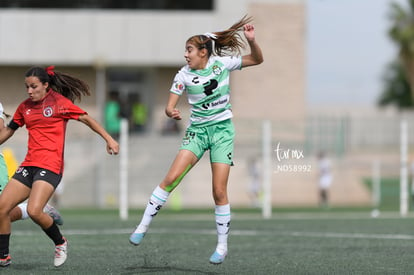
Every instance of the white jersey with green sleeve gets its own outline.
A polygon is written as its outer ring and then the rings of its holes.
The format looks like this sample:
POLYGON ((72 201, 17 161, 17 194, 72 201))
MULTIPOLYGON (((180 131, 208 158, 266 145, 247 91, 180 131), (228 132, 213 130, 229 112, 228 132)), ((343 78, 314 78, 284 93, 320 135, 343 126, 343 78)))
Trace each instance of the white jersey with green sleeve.
POLYGON ((214 124, 227 119, 232 118, 232 114, 230 100, 230 72, 234 70, 241 70, 242 56, 227 56, 221 57, 212 55, 209 59, 205 69, 197 70, 190 69, 188 65, 182 67, 175 77, 170 92, 180 95, 186 90, 188 102, 191 106, 190 124, 196 126, 205 126, 214 124))

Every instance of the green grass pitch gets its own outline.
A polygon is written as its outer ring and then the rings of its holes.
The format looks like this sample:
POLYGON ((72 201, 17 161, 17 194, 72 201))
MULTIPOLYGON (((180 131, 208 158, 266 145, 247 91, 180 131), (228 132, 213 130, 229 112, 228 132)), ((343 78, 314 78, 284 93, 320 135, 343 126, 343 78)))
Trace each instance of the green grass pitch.
POLYGON ((234 210, 229 240, 229 254, 224 263, 216 266, 209 264, 208 260, 215 247, 216 239, 213 209, 175 212, 164 208, 155 219, 142 244, 136 247, 129 244, 128 237, 142 214, 142 210, 130 211, 129 221, 121 221, 118 217, 118 212, 113 210, 63 210, 65 223, 61 228, 69 243, 67 262, 60 269, 53 266, 53 244, 38 227, 30 221, 21 221, 14 223, 10 250, 12 257, 12 263, 9 267, 0 269, 1 274, 162 274, 412 274, 414 267, 414 222, 413 217, 400 218, 397 212, 382 213, 378 218, 370 218, 369 209, 353 211, 347 210, 300 210, 290 211, 274 209, 272 219, 262 219, 259 211, 234 210))

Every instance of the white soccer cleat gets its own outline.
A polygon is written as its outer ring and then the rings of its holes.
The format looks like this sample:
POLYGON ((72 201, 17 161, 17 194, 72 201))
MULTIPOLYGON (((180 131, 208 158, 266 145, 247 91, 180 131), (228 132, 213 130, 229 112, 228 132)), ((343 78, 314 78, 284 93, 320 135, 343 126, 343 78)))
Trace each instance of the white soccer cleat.
POLYGON ((68 243, 66 239, 67 238, 64 238, 65 242, 63 244, 55 246, 55 251, 54 266, 57 267, 58 267, 64 264, 67 258, 67 249, 68 243))

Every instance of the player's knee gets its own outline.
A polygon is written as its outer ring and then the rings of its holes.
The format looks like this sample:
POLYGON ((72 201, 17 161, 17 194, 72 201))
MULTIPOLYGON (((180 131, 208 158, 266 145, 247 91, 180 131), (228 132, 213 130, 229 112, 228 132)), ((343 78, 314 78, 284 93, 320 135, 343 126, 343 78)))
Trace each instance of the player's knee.
POLYGON ((172 179, 168 179, 166 178, 160 185, 160 187, 164 190, 168 192, 170 192, 177 186, 179 182, 177 182, 177 180, 173 178, 172 179))
POLYGON ((29 216, 32 220, 36 221, 40 220, 40 218, 43 213, 43 209, 41 208, 36 207, 32 207, 28 206, 27 211, 27 212, 29 216))
POLYGON ((171 176, 169 176, 167 177, 162 181, 160 185, 162 188, 172 185, 173 181, 174 183, 175 177, 171 176))
POLYGON ((228 201, 227 192, 224 190, 214 190, 213 195, 214 200, 216 204, 220 205, 222 204, 226 204, 228 201))
POLYGON ((9 215, 12 208, 9 204, 9 203, 4 200, 0 200, 0 219, 6 218, 9 215))
POLYGON ((160 185, 160 187, 169 192, 175 189, 184 177, 185 173, 181 174, 173 175, 168 175, 162 182, 160 185))
POLYGON ((5 207, 0 207, 0 219, 2 219, 6 218, 9 214, 10 210, 5 207))

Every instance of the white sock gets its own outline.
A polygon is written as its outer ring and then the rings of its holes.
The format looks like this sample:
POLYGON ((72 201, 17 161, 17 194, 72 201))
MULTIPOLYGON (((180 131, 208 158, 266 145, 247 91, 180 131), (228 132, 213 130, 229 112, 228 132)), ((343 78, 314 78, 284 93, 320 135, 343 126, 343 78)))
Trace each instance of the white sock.
POLYGON ((157 186, 154 190, 146 207, 144 214, 140 223, 137 227, 134 233, 144 233, 147 231, 150 224, 152 220, 157 214, 159 210, 160 210, 167 200, 170 193, 157 186))
POLYGON ((27 203, 22 203, 17 206, 18 207, 21 209, 22 215, 21 220, 24 220, 29 218, 29 216, 27 210, 27 203))
POLYGON ((215 215, 216 225, 217 231, 218 241, 216 249, 217 252, 222 255, 227 253, 227 243, 230 226, 231 216, 230 205, 228 204, 226 205, 216 205, 215 210, 215 215))

